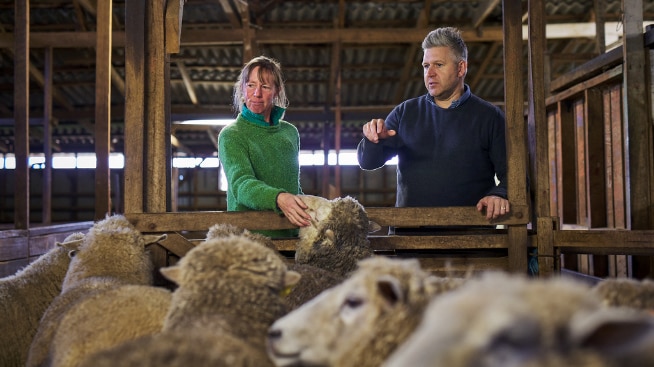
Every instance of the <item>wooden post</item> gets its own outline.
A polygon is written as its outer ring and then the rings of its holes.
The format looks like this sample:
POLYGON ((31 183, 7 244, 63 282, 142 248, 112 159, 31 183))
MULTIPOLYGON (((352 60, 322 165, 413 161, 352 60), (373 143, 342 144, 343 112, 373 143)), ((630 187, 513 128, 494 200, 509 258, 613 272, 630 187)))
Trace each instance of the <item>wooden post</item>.
MULTIPOLYGON (((520 2, 505 0, 503 4, 504 54, 505 98, 507 130, 507 149, 508 189, 509 199, 512 205, 527 205, 526 186, 526 143, 525 132, 522 71, 522 11, 520 2)), ((527 273, 527 226, 509 226, 508 230, 509 244, 508 250, 509 264, 509 271, 521 273, 527 273)))
POLYGON ((96 55, 95 126, 95 148, 96 158, 95 181, 95 220, 101 220, 111 212, 110 179, 109 157, 110 149, 110 118, 111 96, 111 80, 112 14, 112 1, 99 1, 97 5, 96 55))
POLYGON ((14 60, 14 100, 15 140, 16 173, 15 182, 15 210, 14 223, 16 229, 28 229, 30 224, 29 175, 28 159, 29 155, 29 27, 30 21, 29 10, 30 4, 29 0, 16 0, 14 16, 14 47, 15 51, 14 60))
POLYGON ((46 47, 44 51, 44 83, 43 106, 43 148, 45 159, 45 165, 43 170, 42 185, 42 224, 51 224, 52 220, 51 218, 52 186, 52 128, 53 120, 52 122, 53 74, 53 51, 52 47, 46 47))
POLYGON ((144 195, 144 152, 145 94, 145 0, 131 0, 125 3, 125 117, 124 149, 125 159, 124 178, 125 184, 124 206, 125 213, 142 213, 144 209, 143 199, 144 195))

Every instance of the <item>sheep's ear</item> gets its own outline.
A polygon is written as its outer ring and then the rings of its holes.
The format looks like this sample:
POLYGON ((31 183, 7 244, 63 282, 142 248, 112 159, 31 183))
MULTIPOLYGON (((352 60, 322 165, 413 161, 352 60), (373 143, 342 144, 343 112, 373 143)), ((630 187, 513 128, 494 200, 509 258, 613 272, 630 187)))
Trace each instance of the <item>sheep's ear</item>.
POLYGON ((388 275, 381 275, 377 280, 377 289, 383 300, 386 301, 386 305, 389 307, 393 307, 397 304, 405 301, 404 292, 402 291, 402 287, 398 279, 392 276, 388 275))
POLYGON ((381 226, 377 223, 373 221, 369 221, 369 228, 368 232, 371 233, 377 232, 377 231, 381 230, 381 226))
POLYGON ((149 245, 158 242, 167 238, 167 234, 163 234, 161 235, 145 235, 143 236, 145 243, 145 245, 149 245))
POLYGON ((174 265, 168 267, 160 268, 160 273, 167 279, 179 285, 180 284, 181 276, 181 269, 178 265, 174 265))
POLYGON ((284 280, 284 286, 287 287, 291 287, 295 285, 299 282, 301 278, 301 274, 295 271, 291 270, 290 270, 285 273, 284 280))
POLYGON ((654 337, 654 321, 650 315, 645 313, 637 313, 630 310, 615 308, 606 308, 582 318, 578 317, 574 319, 571 326, 573 338, 579 346, 594 350, 603 355, 614 358, 618 358, 630 355, 638 355, 643 346, 651 345, 654 337))

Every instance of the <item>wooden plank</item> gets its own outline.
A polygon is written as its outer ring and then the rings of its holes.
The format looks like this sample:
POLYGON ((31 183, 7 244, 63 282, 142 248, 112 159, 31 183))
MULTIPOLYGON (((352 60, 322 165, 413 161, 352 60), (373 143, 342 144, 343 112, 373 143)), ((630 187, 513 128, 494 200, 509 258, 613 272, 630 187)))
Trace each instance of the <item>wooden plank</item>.
POLYGON ((0 261, 0 278, 9 276, 13 275, 17 272, 25 267, 30 263, 29 259, 25 258, 17 260, 9 261, 0 261))
MULTIPOLYGON (((217 223, 230 223, 243 228, 252 229, 285 229, 294 227, 286 218, 271 211, 248 211, 238 212, 216 211, 203 211, 205 212, 165 213, 125 213, 126 217, 142 232, 169 232, 196 231, 207 231, 210 226, 217 223)), ((369 219, 383 226, 411 227, 428 226, 481 226, 489 224, 484 215, 478 212, 475 207, 438 207, 432 208, 426 207, 416 208, 372 207, 366 209, 369 219)), ((512 205, 510 214, 490 223, 494 225, 503 224, 527 225, 528 220, 528 206, 512 205)))
POLYGON ((631 251, 645 251, 649 253, 654 252, 654 230, 565 230, 554 232, 554 245, 563 251, 573 249, 605 249, 620 250, 616 254, 627 254, 631 251))
POLYGON ((45 166, 43 170, 42 183, 42 224, 50 224, 52 221, 51 215, 52 211, 52 146, 52 126, 53 122, 52 115, 53 87, 53 50, 50 46, 44 49, 44 79, 43 102, 43 150, 45 161, 45 166))
POLYGON ((14 51, 14 85, 15 153, 16 166, 15 181, 14 212, 14 225, 16 229, 26 229, 30 227, 29 172, 28 158, 30 153, 29 146, 29 32, 30 17, 29 10, 30 0, 17 0, 14 4, 14 51))
POLYGON ((576 194, 575 177, 575 151, 574 128, 575 126, 572 112, 567 103, 558 102, 557 137, 556 143, 557 151, 557 176, 556 178, 558 195, 558 215, 561 219, 561 224, 576 223, 577 203, 575 198, 576 194))
MULTIPOLYGON (((522 11, 520 2, 508 0, 503 0, 504 60, 504 70, 505 110, 507 125, 507 140, 508 196, 512 205, 528 205, 526 182, 527 174, 526 169, 527 165, 526 144, 523 94, 522 65, 522 47, 523 43, 522 30, 522 11)), ((528 269, 527 250, 527 226, 509 226, 508 230, 509 244, 508 255, 509 263, 508 267, 511 272, 526 273, 528 269)))
POLYGON ((131 0, 125 4, 125 26, 127 37, 125 49, 125 123, 124 144, 125 156, 124 179, 124 209, 126 213, 141 213, 144 209, 143 201, 144 183, 144 141, 145 105, 145 0, 131 0))
POLYGON ((629 146, 629 169, 628 174, 631 210, 630 211, 631 229, 654 229, 654 206, 651 175, 654 169, 652 139, 652 127, 649 122, 651 105, 648 105, 648 87, 647 83, 649 76, 646 72, 646 59, 643 38, 643 0, 623 0, 624 23, 623 46, 625 103, 623 110, 627 126, 629 146))
POLYGON ((107 214, 111 213, 110 174, 109 162, 111 122, 110 108, 111 104, 111 53, 112 41, 111 37, 112 23, 112 1, 99 1, 97 10, 96 75, 95 98, 95 134, 94 138, 96 159, 95 178, 95 220, 103 220, 107 214))
POLYGON ((549 147, 553 144, 549 144, 549 130, 545 107, 544 54, 546 47, 545 22, 545 6, 543 0, 529 0, 528 5, 528 54, 529 58, 528 79, 528 97, 529 112, 528 117, 529 125, 534 127, 535 141, 531 141, 529 145, 534 147, 535 151, 533 155, 535 160, 533 177, 531 181, 535 195, 535 208, 534 213, 537 218, 542 216, 547 217, 551 216, 550 203, 551 177, 550 166, 549 147))
POLYGON ((553 237, 555 226, 555 222, 552 217, 547 217, 543 216, 538 218, 537 229, 538 227, 537 236, 537 242, 538 250, 537 254, 538 262, 539 277, 547 277, 554 274, 554 261, 555 255, 553 237))
POLYGON ((148 70, 145 79, 146 112, 145 125, 145 175, 144 182, 145 212, 165 212, 167 208, 167 195, 170 189, 167 168, 170 164, 171 153, 167 151, 166 147, 170 140, 170 134, 166 135, 167 128, 166 111, 171 107, 166 104, 166 91, 170 88, 169 81, 166 77, 165 65, 167 58, 165 53, 164 18, 164 0, 147 1, 146 20, 146 50, 148 70))
POLYGON ((186 253, 195 247, 193 243, 178 233, 169 233, 166 239, 159 242, 159 245, 163 247, 174 254, 179 257, 183 257, 186 253))
POLYGON ((579 84, 580 82, 622 63, 622 45, 605 53, 585 63, 571 71, 559 77, 551 82, 550 87, 550 92, 552 93, 557 92, 576 84, 579 84))
POLYGON ((170 54, 179 53, 180 49, 183 12, 183 8, 185 0, 167 0, 165 14, 165 51, 170 54))
POLYGON ((572 86, 571 87, 547 98, 545 103, 548 105, 574 97, 582 96, 585 90, 591 88, 609 83, 613 81, 621 80, 623 67, 621 64, 589 79, 572 86))
POLYGON ((558 216, 559 200, 558 182, 557 179, 558 175, 557 154, 557 126, 558 128, 557 119, 557 115, 554 111, 549 113, 547 118, 548 132, 547 141, 549 142, 547 155, 548 159, 548 176, 550 209, 549 216, 554 217, 558 216))
POLYGON ((606 226, 609 228, 615 228, 615 212, 614 207, 613 184, 614 179, 613 168, 613 158, 612 147, 613 143, 612 138, 612 127, 611 112, 613 108, 611 101, 611 88, 603 91, 602 96, 603 114, 602 118, 604 137, 604 155, 605 175, 606 196, 605 200, 606 206, 606 226))
POLYGON ((605 182, 604 137, 603 110, 602 91, 597 88, 587 89, 585 96, 585 119, 586 150, 585 154, 587 158, 586 173, 588 226, 590 228, 607 227, 606 194, 605 182))
POLYGON ((581 226, 588 226, 587 199, 586 176, 587 169, 586 168, 586 136, 584 100, 580 99, 573 102, 574 120, 575 156, 575 173, 576 195, 575 197, 577 205, 576 220, 574 223, 581 226))
POLYGON ((613 198, 614 224, 613 228, 622 229, 627 229, 628 208, 627 207, 627 192, 625 172, 626 166, 625 156, 626 152, 625 146, 622 105, 623 100, 622 93, 622 85, 617 85, 611 89, 610 95, 611 115, 611 145, 613 188, 612 192, 613 198))
POLYGON ((6 261, 20 259, 29 257, 28 248, 28 244, 29 242, 27 237, 13 237, 11 238, 5 238, 0 241, 0 261, 6 261))

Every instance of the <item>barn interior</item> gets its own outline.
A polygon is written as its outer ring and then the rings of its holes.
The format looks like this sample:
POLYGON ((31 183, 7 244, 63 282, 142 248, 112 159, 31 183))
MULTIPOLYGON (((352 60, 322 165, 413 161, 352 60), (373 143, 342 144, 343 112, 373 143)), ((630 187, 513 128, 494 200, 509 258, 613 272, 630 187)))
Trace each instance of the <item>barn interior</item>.
MULTIPOLYGON (((236 117, 231 105, 234 82, 244 62, 259 54, 273 57, 282 63, 290 105, 285 117, 300 132, 302 157, 301 180, 304 193, 332 198, 351 196, 365 206, 370 217, 384 226, 484 225, 475 208, 395 208, 396 170, 392 163, 376 171, 362 171, 352 158, 366 121, 385 117, 400 101, 423 94, 421 39, 434 27, 453 26, 461 29, 469 50, 468 83, 473 93, 502 108, 506 113, 512 214, 496 222, 499 229, 491 235, 429 235, 406 238, 378 233, 370 237, 377 252, 390 256, 416 257, 433 272, 499 269, 545 275, 566 271, 590 279, 620 276, 639 278, 652 277, 654 245, 654 169, 652 129, 654 2, 629 0, 511 1, 489 0, 322 1, 234 0, 101 1, 90 0, 31 0, 0 3, 0 230, 0 274, 7 275, 28 264, 69 233, 86 228, 109 213, 123 213, 144 233, 169 233, 153 253, 159 266, 166 266, 183 256, 212 223, 227 221, 255 230, 264 221, 268 227, 289 228, 289 222, 272 214, 254 222, 262 213, 226 213, 226 193, 216 153, 220 121, 236 117)), ((274 239, 279 250, 293 252, 294 239, 274 239)))

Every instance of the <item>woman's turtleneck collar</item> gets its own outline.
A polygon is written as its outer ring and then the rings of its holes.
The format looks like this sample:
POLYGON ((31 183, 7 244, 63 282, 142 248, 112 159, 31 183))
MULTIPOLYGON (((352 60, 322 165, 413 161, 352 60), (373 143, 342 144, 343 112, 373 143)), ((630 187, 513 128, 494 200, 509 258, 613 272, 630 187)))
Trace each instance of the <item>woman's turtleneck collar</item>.
POLYGON ((249 121, 258 125, 267 127, 271 126, 275 126, 279 124, 279 120, 284 116, 285 110, 284 108, 277 106, 273 106, 270 118, 272 122, 267 122, 262 114, 255 113, 249 110, 244 103, 241 113, 244 118, 249 121))

